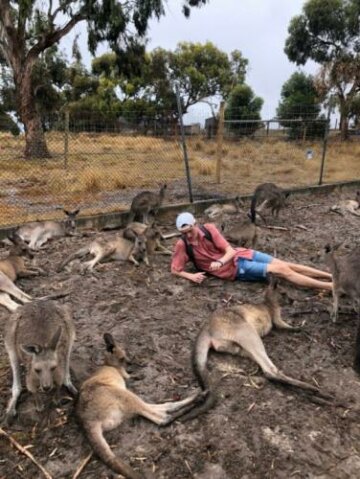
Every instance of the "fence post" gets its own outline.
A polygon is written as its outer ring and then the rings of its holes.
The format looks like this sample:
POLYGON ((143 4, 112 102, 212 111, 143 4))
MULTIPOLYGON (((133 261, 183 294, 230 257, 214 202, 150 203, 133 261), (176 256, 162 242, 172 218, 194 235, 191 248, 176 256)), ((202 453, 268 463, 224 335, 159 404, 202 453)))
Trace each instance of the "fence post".
POLYGON ((327 144, 330 126, 330 119, 332 107, 331 101, 330 100, 328 111, 326 123, 324 134, 321 163, 319 179, 318 185, 322 185, 323 180, 323 176, 325 161, 326 154, 327 148, 327 144))
POLYGON ((187 151, 183 121, 180 94, 178 85, 176 83, 176 93, 177 103, 179 118, 181 138, 181 141, 184 159, 185 167, 185 171, 187 180, 189 195, 189 200, 191 204, 193 201, 191 178, 188 158, 187 151))
POLYGON ((224 120, 225 102, 223 101, 222 100, 220 104, 219 117, 217 135, 217 150, 216 173, 216 182, 219 184, 221 181, 221 170, 222 150, 224 134, 224 120))
POLYGON ((64 123, 64 166, 66 170, 68 167, 68 160, 69 140, 69 110, 67 109, 65 110, 64 123))

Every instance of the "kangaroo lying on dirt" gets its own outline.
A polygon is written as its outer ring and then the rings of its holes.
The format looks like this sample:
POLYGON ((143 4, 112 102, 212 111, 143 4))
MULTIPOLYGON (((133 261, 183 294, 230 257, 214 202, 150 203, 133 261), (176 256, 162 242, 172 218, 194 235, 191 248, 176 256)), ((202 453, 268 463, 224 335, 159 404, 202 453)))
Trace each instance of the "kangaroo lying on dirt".
POLYGON ((357 191, 355 200, 342 200, 337 204, 331 207, 330 211, 336 212, 342 215, 343 216, 347 213, 349 213, 360 217, 360 191, 357 191))
POLYGON ((259 365, 267 379, 297 387, 321 395, 319 388, 307 383, 285 375, 281 370, 277 368, 268 356, 261 338, 269 333, 273 326, 290 331, 295 331, 299 328, 293 328, 282 320, 280 307, 278 301, 277 282, 272 279, 266 289, 264 301, 259 304, 244 304, 226 309, 215 311, 210 318, 202 327, 196 339, 192 352, 192 363, 194 373, 202 389, 210 392, 205 402, 185 415, 182 420, 192 419, 211 408, 216 403, 216 397, 211 387, 206 366, 207 364, 209 350, 213 348, 218 352, 222 352, 250 357, 259 365))
POLYGON ((276 185, 272 183, 264 183, 257 186, 252 197, 250 210, 251 220, 254 223, 256 219, 256 214, 260 214, 259 215, 266 224, 266 222, 264 218, 261 213, 265 207, 266 208, 271 209, 271 215, 278 217, 280 211, 286 204, 286 199, 289 195, 289 193, 286 193, 280 188, 276 185), (256 209, 256 205, 260 203, 261 204, 256 209))
POLYGON ((10 248, 8 256, 0 261, 0 291, 4 291, 0 295, 0 304, 4 306, 11 311, 14 311, 20 306, 11 299, 9 295, 13 296, 22 303, 30 302, 32 297, 20 290, 14 283, 18 278, 30 277, 44 273, 45 272, 40 268, 34 267, 30 268, 26 267, 23 256, 27 256, 31 259, 34 257, 26 243, 21 240, 22 239, 15 234, 9 237, 13 244, 10 248))
POLYGON ((84 269, 88 270, 92 270, 99 261, 106 260, 129 261, 139 267, 139 260, 143 260, 147 266, 148 264, 146 237, 143 235, 135 235, 135 241, 131 241, 121 236, 117 236, 112 239, 99 239, 92 242, 88 245, 78 250, 63 261, 58 268, 59 272, 70 262, 77 258, 82 258, 88 254, 94 256, 94 258, 84 263, 84 269))
POLYGON ((158 211, 160 207, 163 202, 167 185, 163 184, 160 189, 159 194, 148 191, 141 192, 134 197, 131 204, 129 217, 128 219, 128 223, 131 223, 138 217, 142 219, 142 222, 147 224, 150 222, 149 215, 151 213, 156 216, 158 211))
POLYGON ((67 308, 50 301, 35 301, 22 306, 8 318, 5 328, 5 347, 9 356, 13 377, 12 396, 8 404, 5 416, 5 421, 10 423, 16 414, 16 405, 21 392, 20 362, 25 365, 27 390, 34 394, 35 398, 36 409, 40 412, 43 408, 39 392, 48 392, 56 385, 59 392, 61 386, 65 385, 72 394, 78 393, 71 381, 70 374, 70 357, 75 335, 75 330, 71 315, 67 308))
POLYGON ((138 222, 129 223, 123 232, 123 237, 130 240, 135 240, 138 235, 144 235, 146 239, 147 255, 150 256, 154 254, 172 255, 171 251, 161 244, 162 235, 158 227, 138 222))
POLYGON ((136 415, 142 416, 160 426, 166 426, 172 422, 195 405, 196 400, 204 396, 200 393, 196 393, 183 400, 158 404, 147 403, 131 391, 127 390, 125 380, 129 377, 125 369, 126 355, 125 351, 118 345, 110 334, 104 334, 104 339, 106 346, 105 365, 101 367, 81 385, 77 407, 77 414, 87 435, 89 441, 98 457, 110 468, 115 472, 121 474, 129 479, 139 479, 144 478, 143 474, 135 472, 131 467, 127 465, 114 454, 103 435, 105 431, 111 430, 119 426, 124 420, 136 415))
POLYGON ((29 223, 18 228, 16 232, 21 239, 29 243, 29 247, 33 250, 37 250, 50 239, 62 237, 73 234, 76 228, 75 219, 79 212, 79 209, 72 211, 68 211, 64 209, 64 212, 67 217, 63 222, 51 221, 38 221, 29 223))
POLYGON ((214 204, 204 210, 204 214, 210 219, 215 219, 220 217, 224 215, 225 214, 235 214, 239 213, 241 205, 242 205, 240 200, 238 196, 234 199, 234 202, 230 204, 214 204))

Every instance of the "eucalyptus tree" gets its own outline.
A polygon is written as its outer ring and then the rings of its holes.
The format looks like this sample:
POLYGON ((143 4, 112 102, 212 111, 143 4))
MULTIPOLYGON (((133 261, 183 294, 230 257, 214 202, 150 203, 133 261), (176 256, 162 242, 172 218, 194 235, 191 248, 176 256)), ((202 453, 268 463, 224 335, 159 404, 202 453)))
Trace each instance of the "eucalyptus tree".
MULTIPOLYGON (((17 112, 24 125, 26 142, 25 153, 26 158, 50 156, 49 154, 41 124, 40 114, 36 107, 34 85, 32 78, 35 66, 41 54, 54 45, 71 32, 75 26, 82 22, 87 23, 89 51, 94 54, 99 43, 106 41, 119 56, 126 51, 128 45, 140 44, 147 31, 149 20, 153 17, 159 18, 165 14, 164 0, 136 0, 132 1, 122 0, 63 0, 43 2, 39 0, 0 0, 0 55, 11 69, 15 88, 17 112)), ((191 7, 203 5, 207 0, 183 0, 183 13, 188 17, 191 7)))
POLYGON ((288 30, 289 35, 285 45, 285 52, 290 60, 298 65, 305 65, 308 60, 312 60, 322 66, 318 80, 319 91, 324 94, 333 94, 337 97, 341 118, 341 129, 343 138, 347 137, 348 120, 351 102, 360 90, 360 0, 308 0, 303 7, 302 14, 292 18, 288 30))

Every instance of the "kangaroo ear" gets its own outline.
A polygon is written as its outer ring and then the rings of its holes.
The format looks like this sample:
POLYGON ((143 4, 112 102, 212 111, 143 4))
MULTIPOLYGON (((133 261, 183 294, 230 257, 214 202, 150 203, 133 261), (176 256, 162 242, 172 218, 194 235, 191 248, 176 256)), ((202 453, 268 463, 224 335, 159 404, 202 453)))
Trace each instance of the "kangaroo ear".
POLYGON ((111 353, 113 352, 113 350, 115 347, 116 346, 115 341, 113 337, 110 333, 105 333, 103 336, 104 341, 106 346, 106 350, 111 353))
POLYGON ((55 351, 56 349, 62 333, 62 328, 59 326, 57 330, 51 339, 49 345, 49 349, 55 351))
POLYGON ((42 348, 41 346, 35 344, 31 345, 31 344, 29 345, 21 345, 20 347, 22 351, 26 354, 31 355, 37 355, 41 353, 43 349, 42 348))
POLYGON ((64 211, 65 215, 69 216, 70 214, 70 212, 68 210, 64 209, 63 208, 63 213, 64 211))
POLYGON ((76 210, 75 210, 70 214, 73 216, 77 216, 79 214, 80 210, 80 208, 76 210))

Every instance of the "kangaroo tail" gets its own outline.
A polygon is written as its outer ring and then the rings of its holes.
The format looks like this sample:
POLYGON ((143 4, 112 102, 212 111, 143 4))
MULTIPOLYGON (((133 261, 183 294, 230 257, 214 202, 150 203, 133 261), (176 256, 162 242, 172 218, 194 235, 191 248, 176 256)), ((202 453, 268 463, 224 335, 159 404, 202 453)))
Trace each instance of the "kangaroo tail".
POLYGON ((250 218, 252 223, 255 223, 256 219, 256 209, 257 199, 257 195, 254 193, 251 200, 250 211, 250 218))
POLYGON ((205 401, 200 405, 195 407, 190 411, 181 417, 179 421, 183 422, 192 419, 206 412, 216 404, 217 399, 215 393, 211 390, 209 376, 206 366, 208 357, 208 353, 211 346, 211 337, 206 326, 199 332, 192 350, 192 364, 193 372, 199 383, 202 390, 204 391, 208 391, 205 401))
POLYGON ((91 425, 83 424, 87 437, 95 453, 101 460, 105 464, 113 471, 124 476, 126 479, 144 479, 143 475, 136 472, 129 466, 116 457, 103 435, 102 427, 100 423, 96 423, 91 425))
POLYGON ((199 332, 192 350, 192 359, 191 357, 193 372, 199 383, 202 390, 208 390, 210 385, 208 371, 206 367, 208 357, 208 353, 211 346, 211 337, 208 330, 206 326, 199 332))
POLYGON ((193 408, 187 413, 181 416, 179 420, 183 422, 194 419, 200 415, 204 414, 204 413, 215 406, 217 402, 217 396, 215 392, 211 390, 208 390, 208 393, 204 402, 201 404, 193 408))
POLYGON ((81 258, 85 256, 89 251, 89 245, 78 250, 74 253, 68 257, 58 266, 57 270, 58 272, 62 271, 64 267, 72 261, 77 258, 81 258))

